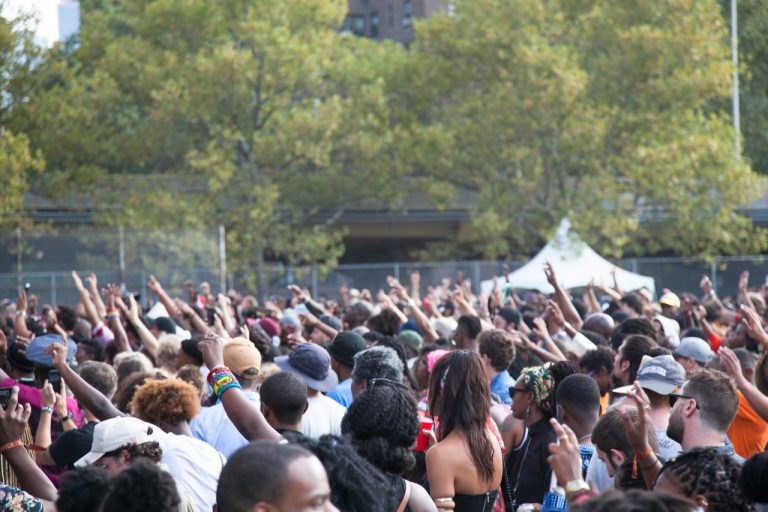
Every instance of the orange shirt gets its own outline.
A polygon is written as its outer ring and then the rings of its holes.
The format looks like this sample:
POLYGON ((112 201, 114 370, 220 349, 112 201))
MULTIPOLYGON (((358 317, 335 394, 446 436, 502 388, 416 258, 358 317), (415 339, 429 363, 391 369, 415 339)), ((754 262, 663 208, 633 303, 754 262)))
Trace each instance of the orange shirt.
POLYGON ((607 411, 609 407, 610 403, 610 390, 600 397, 600 405, 601 407, 600 416, 604 415, 607 411))
POLYGON ((741 392, 737 390, 739 403, 737 414, 727 432, 729 438, 734 447, 735 452, 742 457, 746 459, 755 454, 763 452, 768 442, 768 424, 757 414, 741 392))

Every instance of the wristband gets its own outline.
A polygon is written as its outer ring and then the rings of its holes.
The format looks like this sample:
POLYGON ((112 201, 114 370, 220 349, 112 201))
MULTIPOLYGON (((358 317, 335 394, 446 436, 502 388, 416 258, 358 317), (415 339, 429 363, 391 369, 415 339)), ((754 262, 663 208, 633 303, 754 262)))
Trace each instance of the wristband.
POLYGON ((26 316, 27 314, 26 310, 19 310, 15 312, 16 316, 26 316))
POLYGON ((221 365, 223 366, 217 366, 211 369, 210 370, 208 374, 206 379, 208 383, 212 385, 215 380, 214 378, 215 374, 223 372, 228 372, 229 368, 225 366, 221 365))
POLYGON ((64 423, 67 421, 72 420, 72 416, 68 413, 68 414, 60 418, 60 420, 63 424, 64 423))
POLYGON ((48 413, 52 414, 53 412, 53 407, 51 406, 43 406, 41 409, 41 413, 48 413))
POLYGON ((637 453, 636 454, 637 459, 644 459, 649 457, 654 454, 653 449, 649 446, 648 446, 641 451, 637 453))
POLYGON ((11 449, 18 447, 22 447, 23 445, 22 441, 20 440, 16 440, 7 443, 0 446, 0 453, 3 453, 11 449))

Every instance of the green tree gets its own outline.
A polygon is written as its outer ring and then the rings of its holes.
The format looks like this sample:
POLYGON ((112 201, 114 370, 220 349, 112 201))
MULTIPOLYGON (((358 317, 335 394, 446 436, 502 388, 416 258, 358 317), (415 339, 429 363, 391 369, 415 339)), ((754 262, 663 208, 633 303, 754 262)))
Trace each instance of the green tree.
POLYGON ((454 13, 435 16, 417 25, 419 37, 411 53, 412 79, 405 89, 418 92, 402 99, 403 123, 409 123, 418 139, 415 145, 426 150, 411 161, 433 189, 439 180, 442 196, 460 188, 475 192, 477 206, 462 245, 465 251, 491 256, 528 254, 542 243, 563 216, 569 216, 576 230, 608 255, 653 253, 669 249, 682 254, 715 254, 764 248, 765 240, 737 210, 760 192, 761 184, 747 164, 734 160, 727 113, 711 112, 710 105, 729 95, 729 60, 726 28, 715 1, 683 0, 613 2, 609 0, 542 2, 498 0, 456 1, 454 13))
MULTIPOLYGON (((755 171, 764 174, 768 174, 768 36, 768 12, 765 2, 758 0, 738 0, 737 6, 738 36, 740 67, 739 79, 740 85, 741 121, 741 131, 743 135, 743 151, 755 171)), ((731 20, 731 0, 720 0, 722 12, 729 28, 731 20)))
POLYGON ((267 0, 259 2, 240 0, 146 0, 114 2, 83 1, 83 22, 79 45, 55 47, 39 70, 37 94, 17 121, 48 160, 48 194, 53 197, 65 190, 84 192, 102 213, 98 222, 138 227, 173 226, 199 227, 226 224, 231 267, 245 271, 267 257, 290 263, 333 263, 341 255, 343 230, 334 223, 351 204, 387 205, 402 194, 394 184, 405 171, 393 157, 398 131, 393 128, 381 69, 394 68, 405 53, 399 46, 343 36, 338 31, 347 4, 339 0, 267 0))
MULTIPOLYGON (((32 40, 32 35, 27 28, 29 21, 24 15, 13 19, 0 17, 0 174, 2 178, 0 189, 0 227, 10 227, 26 221, 23 209, 23 194, 29 189, 29 181, 43 168, 44 162, 30 150, 27 137, 22 133, 13 131, 9 125, 12 117, 25 101, 30 82, 30 73, 35 61, 39 56, 39 52, 32 40)), ((5 3, 0 0, 0 9, 5 8, 5 3)))

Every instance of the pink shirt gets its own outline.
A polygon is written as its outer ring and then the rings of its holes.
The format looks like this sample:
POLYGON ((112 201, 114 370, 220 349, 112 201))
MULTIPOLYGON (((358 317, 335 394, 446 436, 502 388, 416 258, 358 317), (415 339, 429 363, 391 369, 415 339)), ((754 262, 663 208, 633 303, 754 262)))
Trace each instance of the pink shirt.
MULTIPOLYGON (((28 385, 16 382, 12 378, 8 377, 0 381, 0 387, 5 388, 9 388, 15 386, 19 386, 19 403, 24 404, 30 404, 33 410, 32 416, 30 419, 30 424, 34 435, 39 418, 40 409, 43 407, 42 390, 28 385)), ((77 402, 74 398, 67 397, 67 408, 78 428, 84 424, 84 414, 77 402)), ((52 436, 54 440, 62 430, 60 422, 54 421, 52 424, 52 436), (58 422, 58 430, 56 427, 58 422)))

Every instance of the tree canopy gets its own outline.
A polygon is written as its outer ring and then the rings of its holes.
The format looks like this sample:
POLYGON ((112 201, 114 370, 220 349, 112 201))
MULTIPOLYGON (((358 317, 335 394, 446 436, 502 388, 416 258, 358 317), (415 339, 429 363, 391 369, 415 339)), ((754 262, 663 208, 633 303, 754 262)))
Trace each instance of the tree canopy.
MULTIPOLYGON (((767 239, 738 210, 762 191, 762 183, 746 161, 734 159, 727 102, 730 76, 727 24, 715 0, 584 1, 456 0, 452 10, 418 22, 416 41, 407 50, 392 42, 379 43, 338 32, 347 6, 342 0, 140 0, 125 1, 83 0, 81 34, 37 57, 4 62, 35 62, 7 72, 19 85, 7 84, 14 102, 1 119, 0 143, 14 150, 19 185, 10 192, 17 202, 2 202, 4 210, 18 210, 20 196, 28 182, 50 198, 87 198, 98 212, 97 223, 138 227, 209 227, 226 224, 231 267, 243 270, 268 257, 292 263, 334 263, 343 252, 344 226, 338 221, 349 207, 395 208, 405 196, 404 180, 417 184, 438 209, 461 189, 474 193, 469 228, 454 240, 443 241, 441 254, 457 256, 519 256, 533 252, 564 215, 591 244, 611 255, 672 252, 694 255, 763 250, 767 239), (42 160, 46 160, 44 179, 33 180, 42 160)), ((16 33, 7 21, 3 42, 16 33)), ((11 41, 6 48, 24 49, 11 41)))

